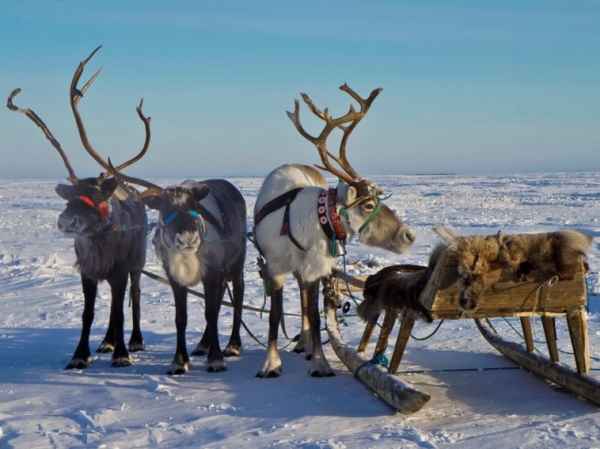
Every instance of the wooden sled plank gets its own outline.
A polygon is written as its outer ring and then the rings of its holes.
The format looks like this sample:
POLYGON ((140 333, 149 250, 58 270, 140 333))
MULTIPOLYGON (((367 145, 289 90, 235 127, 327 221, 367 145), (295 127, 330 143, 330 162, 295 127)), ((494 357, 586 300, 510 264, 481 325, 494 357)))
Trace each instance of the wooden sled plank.
POLYGON ((520 345, 513 342, 509 342, 504 340, 491 330, 479 320, 475 320, 478 327, 483 336, 492 346, 509 359, 518 365, 545 379, 549 380, 561 386, 575 394, 584 398, 597 405, 600 405, 600 382, 588 376, 582 375, 563 365, 553 363, 548 359, 533 353, 529 353, 520 345))
POLYGON ((419 411, 430 399, 430 395, 417 390, 397 377, 389 374, 382 366, 369 363, 369 359, 362 356, 345 343, 341 335, 334 307, 328 305, 326 309, 327 317, 327 328, 331 345, 337 356, 354 375, 359 380, 378 395, 381 399, 398 412, 405 414, 410 414, 419 411))

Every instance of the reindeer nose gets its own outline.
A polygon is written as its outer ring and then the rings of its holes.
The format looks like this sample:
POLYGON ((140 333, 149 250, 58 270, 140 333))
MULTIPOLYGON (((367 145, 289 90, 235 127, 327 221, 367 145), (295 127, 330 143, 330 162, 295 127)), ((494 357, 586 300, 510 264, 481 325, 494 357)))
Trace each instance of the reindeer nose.
POLYGON ((200 243, 200 238, 198 234, 189 232, 185 232, 183 233, 179 233, 176 235, 175 242, 176 245, 179 250, 187 250, 191 249, 193 250, 197 249, 200 243))

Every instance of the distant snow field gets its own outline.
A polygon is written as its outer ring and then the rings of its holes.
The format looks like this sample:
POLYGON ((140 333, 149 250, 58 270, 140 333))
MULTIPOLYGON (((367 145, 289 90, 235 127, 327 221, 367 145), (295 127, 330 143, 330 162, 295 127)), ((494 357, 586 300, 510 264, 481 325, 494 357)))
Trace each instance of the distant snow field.
MULTIPOLYGON (((111 368, 109 355, 99 355, 87 371, 63 371, 79 338, 83 302, 78 273, 74 268, 72 241, 62 236, 54 224, 65 203, 55 194, 53 181, 0 181, 0 435, 0 448, 237 448, 491 448, 600 448, 600 409, 553 388, 521 369, 401 375, 433 398, 420 412, 408 417, 395 414, 347 372, 328 347, 327 354, 338 376, 318 379, 307 376, 308 362, 292 352, 282 351, 283 375, 277 379, 256 379, 265 351, 244 333, 242 357, 228 360, 227 372, 207 373, 204 358, 193 358, 190 373, 176 378, 165 375, 175 349, 174 307, 170 289, 147 278, 142 279, 142 327, 147 351, 133 354, 135 364, 127 368, 111 368)), ((538 232, 567 227, 589 231, 595 239, 590 258, 590 333, 595 377, 600 377, 600 173, 514 175, 507 177, 425 176, 381 176, 374 179, 393 195, 388 201, 417 232, 417 241, 409 254, 397 256, 352 243, 348 247, 350 262, 370 259, 373 264, 353 264, 353 269, 367 273, 392 263, 424 263, 438 240, 430 229, 435 225, 449 225, 461 233, 538 232)), ((453 368, 512 367, 484 341, 471 321, 447 321, 433 338, 423 342, 411 340, 400 370, 453 368)), ((250 245, 246 266, 246 304, 262 306, 263 292, 256 266, 256 251, 250 245)), ((91 344, 94 351, 108 326, 109 290, 101 284, 91 344)), ((190 296, 188 346, 196 345, 204 325, 203 302, 190 296)), ((232 178, 246 198, 251 212, 261 178, 232 178)), ((268 317, 245 311, 244 319, 260 339, 266 339, 268 317)), ((285 311, 299 311, 298 291, 290 279, 285 294, 285 311)), ((356 345, 363 325, 352 317, 342 331, 346 339, 356 345)), ((232 310, 223 307, 219 327, 222 344, 226 343, 232 321, 232 310)), ((571 350, 565 322, 558 323, 559 348, 571 350)), ((147 270, 162 272, 150 244, 147 270)), ((507 338, 519 339, 503 320, 494 323, 507 338)), ((414 332, 425 336, 433 327, 420 322, 414 332)), ((288 330, 295 335, 300 323, 288 318, 288 330)), ((540 324, 535 323, 536 340, 544 339, 540 324)), ((573 365, 572 355, 561 354, 563 362, 573 365)), ((126 311, 127 334, 131 327, 130 310, 126 311)), ((545 352, 545 344, 539 342, 538 349, 545 352)))

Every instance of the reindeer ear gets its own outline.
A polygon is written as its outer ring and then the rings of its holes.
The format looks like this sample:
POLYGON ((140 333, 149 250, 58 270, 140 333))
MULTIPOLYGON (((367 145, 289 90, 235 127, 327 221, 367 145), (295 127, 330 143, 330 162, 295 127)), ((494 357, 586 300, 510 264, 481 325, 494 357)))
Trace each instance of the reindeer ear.
POLYGON ((101 186, 100 185, 101 194, 103 198, 103 200, 107 200, 112 196, 118 185, 118 182, 116 178, 115 179, 114 177, 103 180, 101 186))
POLYGON ((192 189, 193 195, 194 195, 194 199, 198 202, 205 198, 209 193, 210 189, 207 185, 203 184, 199 184, 201 185, 194 186, 192 189))
POLYGON ((55 188, 55 192, 62 198, 68 201, 69 201, 78 196, 79 196, 79 193, 76 187, 72 185, 62 184, 58 184, 55 188))
POLYGON ((349 205, 353 203, 357 199, 358 193, 357 189, 353 186, 348 186, 345 193, 345 197, 344 200, 346 205, 349 205))

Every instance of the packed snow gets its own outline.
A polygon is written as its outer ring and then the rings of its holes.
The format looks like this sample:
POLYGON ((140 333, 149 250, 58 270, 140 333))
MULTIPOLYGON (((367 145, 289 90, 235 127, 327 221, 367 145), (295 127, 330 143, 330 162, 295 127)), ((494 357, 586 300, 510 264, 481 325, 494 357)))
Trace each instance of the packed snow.
MULTIPOLYGON (((432 400, 419 412, 410 416, 396 414, 349 374, 327 346, 327 354, 338 376, 318 379, 307 376, 308 362, 288 349, 282 352, 283 376, 275 379, 256 379, 265 351, 243 332, 244 349, 240 358, 229 359, 227 372, 207 373, 204 358, 193 358, 191 372, 178 378, 165 375, 175 350, 174 307, 170 288, 145 277, 142 281, 142 327, 147 351, 133 354, 135 363, 129 368, 112 368, 109 354, 98 355, 91 368, 81 371, 64 371, 79 338, 83 300, 71 240, 58 233, 55 220, 65 204, 54 192, 54 182, 29 180, 0 180, 0 427, 0 448, 241 448, 495 448, 600 448, 600 412, 597 407, 552 387, 528 373, 517 369, 399 374, 416 387, 431 394, 432 400)), ((566 227, 584 230, 596 238, 590 256, 589 297, 593 376, 600 378, 600 172, 471 177, 447 175, 373 177, 380 185, 393 194, 388 201, 414 229, 419 237, 409 254, 398 256, 350 243, 348 264, 353 272, 369 273, 392 263, 424 263, 438 241, 431 228, 444 223, 461 233, 540 232, 566 227)), ((410 342, 400 370, 460 368, 514 367, 483 340, 472 321, 446 321, 433 339, 410 342)), ((246 304, 262 307, 263 291, 256 264, 256 252, 250 244, 246 265, 246 304)), ((91 342, 94 351, 107 328, 110 295, 106 284, 101 284, 91 342)), ((204 326, 203 301, 190 296, 188 346, 196 345, 204 326)), ((261 340, 266 340, 268 316, 246 311, 243 319, 261 340)), ((252 209, 261 178, 233 178, 252 209)), ((566 324, 559 319, 558 330, 562 361, 574 366, 566 324)), ((341 330, 346 340, 356 345, 363 325, 352 316, 341 330)), ((285 292, 285 312, 299 312, 298 291, 290 279, 285 292)), ((232 309, 222 308, 219 328, 223 346, 227 342, 232 320, 232 309)), ((520 340, 505 320, 493 320, 505 338, 520 340)), ((146 269, 162 273, 151 245, 146 269)), ((536 322, 537 349, 546 352, 540 323, 536 322)), ((418 336, 428 334, 434 327, 420 322, 414 331, 418 336)), ((295 335, 300 323, 288 317, 287 328, 295 335)), ((127 330, 131 328, 130 309, 126 310, 127 330)), ((519 331, 518 321, 510 323, 519 331)))

